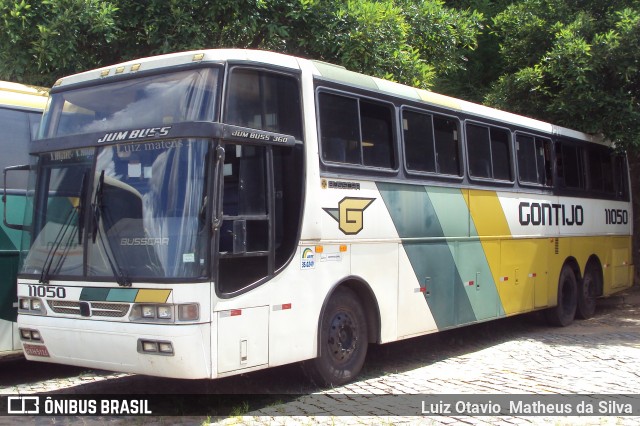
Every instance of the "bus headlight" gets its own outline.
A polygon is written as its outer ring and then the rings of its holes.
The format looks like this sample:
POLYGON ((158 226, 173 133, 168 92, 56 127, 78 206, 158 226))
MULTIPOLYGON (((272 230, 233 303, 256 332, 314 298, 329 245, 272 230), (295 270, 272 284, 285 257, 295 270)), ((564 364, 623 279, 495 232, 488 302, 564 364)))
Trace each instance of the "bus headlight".
POLYGON ((143 318, 152 318, 152 319, 156 317, 155 312, 155 306, 147 305, 142 305, 140 308, 142 315, 143 318))
POLYGON ((172 317, 172 307, 170 306, 158 306, 157 311, 157 315, 159 319, 171 319, 172 317))
POLYGON ((46 310, 43 303, 41 299, 37 298, 21 297, 20 296, 18 305, 19 309, 19 313, 24 314, 39 314, 46 315, 46 310))
POLYGON ((164 323, 171 322, 194 321, 199 320, 199 304, 195 303, 189 304, 180 304, 176 305, 170 304, 147 304, 134 304, 129 317, 130 321, 137 322, 157 322, 164 323))

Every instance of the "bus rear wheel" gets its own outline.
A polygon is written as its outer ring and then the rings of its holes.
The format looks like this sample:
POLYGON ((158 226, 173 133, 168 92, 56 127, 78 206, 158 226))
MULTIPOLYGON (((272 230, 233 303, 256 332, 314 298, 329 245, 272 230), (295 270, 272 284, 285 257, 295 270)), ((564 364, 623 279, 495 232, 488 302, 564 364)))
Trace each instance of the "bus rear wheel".
POLYGON ((342 385, 348 383, 356 377, 363 366, 366 355, 368 343, 367 327, 365 313, 358 299, 352 291, 347 288, 338 288, 327 303, 320 325, 320 347, 319 356, 305 364, 305 369, 315 384, 325 387, 342 385))
POLYGON ((577 303, 577 309, 576 316, 582 319, 586 319, 590 318, 594 315, 596 307, 596 295, 600 284, 601 276, 598 268, 595 263, 590 263, 586 268, 583 280, 579 287, 577 303))
POLYGON ((574 319, 577 307, 577 298, 578 288, 576 276, 573 270, 569 265, 564 265, 560 274, 558 285, 557 306, 550 308, 546 311, 547 320, 553 325, 562 327, 570 325, 574 319))

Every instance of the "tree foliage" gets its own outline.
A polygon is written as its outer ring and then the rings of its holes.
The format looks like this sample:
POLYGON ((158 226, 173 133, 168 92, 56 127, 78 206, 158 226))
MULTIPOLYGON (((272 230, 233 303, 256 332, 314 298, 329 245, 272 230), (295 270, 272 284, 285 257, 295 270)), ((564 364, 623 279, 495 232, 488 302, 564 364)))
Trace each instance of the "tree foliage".
POLYGON ((640 147, 640 70, 640 9, 637 1, 610 2, 599 0, 584 1, 540 0, 523 0, 508 6, 493 19, 493 30, 500 43, 500 54, 505 65, 501 75, 486 94, 485 101, 490 105, 592 133, 601 133, 625 148, 640 147))
POLYGON ((134 2, 123 0, 0 0, 0 19, 4 27, 0 37, 0 78, 48 86, 60 76, 135 58, 170 52, 193 49, 231 47, 265 49, 322 59, 343 65, 351 69, 426 88, 433 84, 436 69, 444 68, 452 70, 465 65, 459 51, 474 46, 479 28, 479 14, 447 8, 441 0, 236 0, 144 0, 134 2))

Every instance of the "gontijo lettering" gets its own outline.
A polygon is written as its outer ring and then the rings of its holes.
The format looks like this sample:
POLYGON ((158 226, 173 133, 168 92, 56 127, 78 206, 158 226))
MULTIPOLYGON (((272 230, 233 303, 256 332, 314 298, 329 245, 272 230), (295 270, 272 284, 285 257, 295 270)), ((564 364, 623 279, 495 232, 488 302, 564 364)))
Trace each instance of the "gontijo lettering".
POLYGON ((545 225, 554 226, 560 225, 567 226, 581 226, 584 221, 584 211, 582 205, 570 205, 558 204, 540 203, 520 202, 519 207, 519 221, 522 226, 526 226, 530 225, 537 226, 545 225))

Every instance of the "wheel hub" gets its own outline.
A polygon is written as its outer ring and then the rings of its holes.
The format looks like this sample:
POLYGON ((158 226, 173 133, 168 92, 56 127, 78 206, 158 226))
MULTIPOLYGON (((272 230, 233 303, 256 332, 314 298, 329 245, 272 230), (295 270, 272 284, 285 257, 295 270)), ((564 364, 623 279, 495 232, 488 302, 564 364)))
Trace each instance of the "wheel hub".
POLYGON ((355 327, 351 318, 348 314, 343 313, 339 313, 332 319, 330 327, 328 342, 329 348, 332 355, 337 361, 345 361, 349 359, 355 350, 358 338, 355 327))

